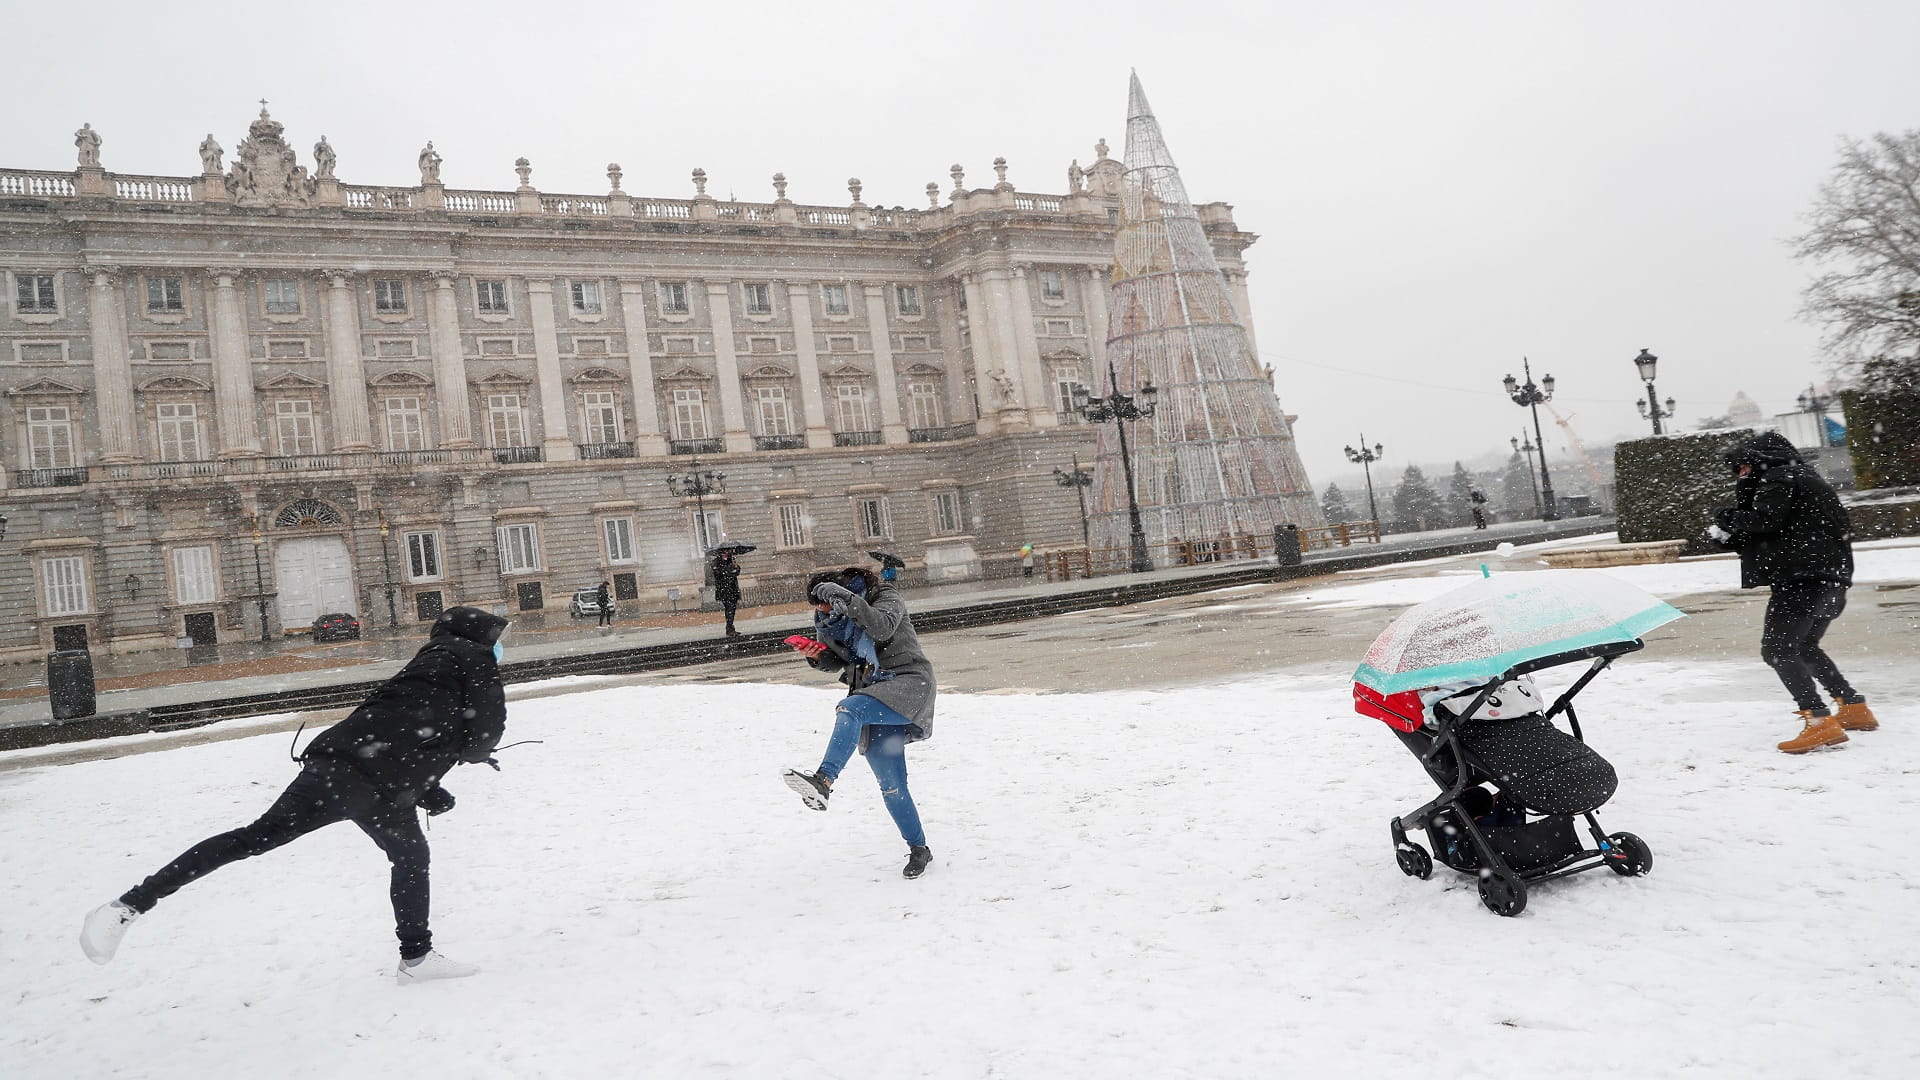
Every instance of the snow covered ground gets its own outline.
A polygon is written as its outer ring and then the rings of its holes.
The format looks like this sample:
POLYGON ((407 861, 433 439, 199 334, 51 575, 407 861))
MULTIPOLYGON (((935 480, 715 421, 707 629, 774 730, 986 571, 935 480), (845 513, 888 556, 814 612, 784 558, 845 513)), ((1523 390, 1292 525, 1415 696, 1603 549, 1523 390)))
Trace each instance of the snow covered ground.
POLYGON ((1395 869, 1386 822, 1430 796, 1423 773, 1383 726, 1350 713, 1345 670, 1253 677, 1193 692, 943 697, 938 738, 909 754, 937 864, 917 883, 898 877, 905 850, 857 761, 827 814, 808 812, 777 780, 781 768, 815 763, 834 695, 826 689, 742 685, 604 688, 514 704, 508 738, 546 740, 505 752, 503 773, 467 767, 448 778, 461 804, 432 825, 438 945, 486 970, 469 981, 396 989, 383 857, 351 825, 336 826, 190 886, 135 925, 113 965, 94 967, 74 942, 81 916, 200 837, 253 818, 292 776, 284 733, 83 764, 0 773, 5 879, 0 882, 0 1073, 8 1077, 1040 1077, 1513 1076, 1911 1077, 1920 1073, 1914 1017, 1920 947, 1907 829, 1920 813, 1920 673, 1876 672, 1884 728, 1838 750, 1792 759, 1771 750, 1784 714, 1772 676, 1754 661, 1679 668, 1648 651, 1601 678, 1582 698, 1590 738, 1624 778, 1602 823, 1641 834, 1657 854, 1653 875, 1629 881, 1602 871, 1538 887, 1521 918, 1484 911, 1468 878, 1407 879, 1395 869))

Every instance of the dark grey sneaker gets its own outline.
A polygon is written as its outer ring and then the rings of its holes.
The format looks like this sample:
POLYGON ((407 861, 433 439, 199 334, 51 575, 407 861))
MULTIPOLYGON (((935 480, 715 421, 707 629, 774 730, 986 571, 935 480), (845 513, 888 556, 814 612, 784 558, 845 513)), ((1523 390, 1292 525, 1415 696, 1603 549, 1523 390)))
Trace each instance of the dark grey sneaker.
POLYGON ((826 810, 831 785, 816 773, 803 773, 793 770, 787 770, 784 774, 783 779, 787 786, 801 796, 804 803, 810 808, 821 811, 826 810))
POLYGON ((910 848, 909 858, 902 872, 904 877, 910 879, 915 879, 922 875, 933 860, 930 848, 925 846, 915 846, 910 848))

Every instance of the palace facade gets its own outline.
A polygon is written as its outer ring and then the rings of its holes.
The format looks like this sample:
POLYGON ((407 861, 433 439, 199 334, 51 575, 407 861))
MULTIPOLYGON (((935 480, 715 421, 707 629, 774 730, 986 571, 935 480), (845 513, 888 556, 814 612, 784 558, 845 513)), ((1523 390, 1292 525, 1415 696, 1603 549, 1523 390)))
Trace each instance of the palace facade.
MULTIPOLYGON (((447 189, 430 143, 415 188, 357 187, 335 178, 336 151, 322 139, 307 169, 263 108, 232 157, 208 136, 199 177, 134 176, 105 170, 99 133, 81 128, 74 171, 0 170, 0 505, 6 519, 0 575, 0 660, 78 645, 120 650, 276 636, 337 610, 373 625, 425 622, 455 603, 563 614, 574 590, 608 580, 621 603, 650 607, 698 602, 705 549, 725 536, 756 544, 744 581, 786 582, 816 566, 864 561, 868 548, 891 548, 936 582, 973 579, 1024 544, 1077 544, 1082 530, 1075 498, 1052 470, 1092 456, 1092 433, 1071 410, 1072 386, 1103 382, 1108 294, 1123 168, 1100 144, 1090 167, 1071 166, 1064 195, 1018 192, 997 160, 993 186, 969 188, 959 165, 921 210, 868 206, 855 179, 846 206, 796 205, 776 173, 771 203, 715 199, 697 169, 690 199, 625 194, 616 164, 604 195, 557 195, 536 190, 524 158, 513 191, 447 189)), ((1198 208, 1243 319, 1248 311, 1243 251, 1254 241, 1218 202, 1198 208)))

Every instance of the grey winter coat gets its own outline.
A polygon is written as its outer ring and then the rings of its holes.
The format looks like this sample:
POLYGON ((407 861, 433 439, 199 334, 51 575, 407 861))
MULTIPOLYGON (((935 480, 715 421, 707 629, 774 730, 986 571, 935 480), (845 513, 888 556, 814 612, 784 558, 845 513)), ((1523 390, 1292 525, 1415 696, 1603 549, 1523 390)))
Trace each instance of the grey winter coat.
MULTIPOLYGON (((932 665, 921 647, 900 593, 890 584, 883 583, 869 593, 871 600, 855 594, 847 601, 846 612, 874 641, 881 670, 893 673, 893 678, 851 691, 874 698, 908 719, 913 729, 912 742, 927 739, 932 735, 936 688, 932 665)), ((808 662, 819 670, 847 672, 850 657, 838 643, 827 639, 828 650, 808 662)))

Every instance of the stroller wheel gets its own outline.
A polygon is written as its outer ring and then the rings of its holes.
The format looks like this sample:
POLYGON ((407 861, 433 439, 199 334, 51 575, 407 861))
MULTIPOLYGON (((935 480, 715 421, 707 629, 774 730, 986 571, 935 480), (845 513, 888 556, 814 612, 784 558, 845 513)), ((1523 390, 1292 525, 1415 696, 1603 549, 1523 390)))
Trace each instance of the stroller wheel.
POLYGON ((1497 871, 1489 871, 1482 875, 1479 882, 1479 891, 1483 904, 1491 911, 1504 917, 1516 916, 1524 910, 1527 902, 1527 890, 1524 882, 1516 877, 1510 877, 1497 871))
POLYGON ((1650 871, 1653 860, 1653 855, 1649 846, 1634 834, 1626 832, 1611 834, 1607 839, 1611 849, 1607 854, 1608 867, 1621 876, 1643 876, 1650 871))
POLYGON ((1396 859, 1400 870, 1408 876, 1424 880, 1430 878, 1433 868, 1433 860, 1425 849, 1416 843, 1409 841, 1397 846, 1396 859))

